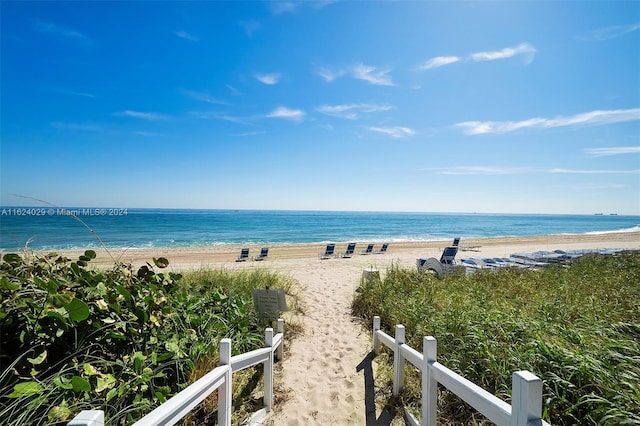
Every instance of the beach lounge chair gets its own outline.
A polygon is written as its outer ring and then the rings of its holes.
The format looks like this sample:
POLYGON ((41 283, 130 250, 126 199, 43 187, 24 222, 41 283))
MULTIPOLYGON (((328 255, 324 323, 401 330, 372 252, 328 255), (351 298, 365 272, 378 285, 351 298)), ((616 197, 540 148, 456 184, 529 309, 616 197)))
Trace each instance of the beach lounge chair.
POLYGON ((383 243, 383 244, 380 250, 376 251, 375 250, 375 254, 385 254, 387 251, 389 244, 390 243, 383 243))
POLYGON ((458 251, 458 247, 456 246, 450 246, 445 248, 442 254, 440 259, 440 263, 444 265, 454 265, 455 263, 455 257, 458 251))
POLYGON ((452 245, 453 246, 458 246, 461 239, 460 237, 456 237, 458 238, 454 238, 452 245))
POLYGON ((355 251, 356 243, 349 243, 346 250, 341 255, 341 257, 345 258, 349 258, 353 255, 355 251))
POLYGON ((325 251, 322 253, 320 253, 320 259, 326 259, 330 258, 334 256, 335 244, 331 243, 332 244, 327 244, 325 251))
POLYGON ((262 247, 260 254, 253 259, 256 261, 260 261, 265 259, 269 256, 268 255, 269 248, 267 247, 263 248, 262 247))
POLYGON ((365 250, 361 250, 360 253, 361 255, 365 255, 372 254, 373 252, 374 244, 368 244, 367 248, 365 250))
POLYGON ((240 255, 236 260, 236 262, 240 262, 245 261, 249 259, 249 248, 242 248, 241 251, 240 255))

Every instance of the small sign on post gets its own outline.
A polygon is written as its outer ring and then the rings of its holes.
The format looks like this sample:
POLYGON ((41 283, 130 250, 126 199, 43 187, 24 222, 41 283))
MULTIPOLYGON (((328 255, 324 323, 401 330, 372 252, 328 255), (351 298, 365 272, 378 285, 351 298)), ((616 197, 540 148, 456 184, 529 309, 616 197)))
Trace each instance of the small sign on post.
POLYGON ((280 316, 281 312, 288 310, 287 308, 284 289, 281 288, 273 289, 266 288, 268 289, 259 289, 253 290, 253 297, 254 305, 259 314, 262 319, 271 320, 277 320, 280 316))

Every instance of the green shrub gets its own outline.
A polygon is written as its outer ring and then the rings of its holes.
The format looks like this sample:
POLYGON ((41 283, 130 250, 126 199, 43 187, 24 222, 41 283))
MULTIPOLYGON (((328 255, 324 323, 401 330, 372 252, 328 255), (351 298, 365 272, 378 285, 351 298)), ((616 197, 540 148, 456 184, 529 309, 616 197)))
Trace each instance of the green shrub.
MULTIPOLYGON (((450 276, 443 280, 393 265, 381 282, 372 281, 363 287, 353 302, 354 312, 369 321, 380 314, 384 330, 392 334, 395 323, 406 326, 406 342, 419 351, 422 347, 422 336, 431 335, 438 339, 438 358, 441 363, 506 401, 510 401, 511 375, 514 371, 526 369, 543 378, 543 418, 555 425, 592 424, 640 424, 640 272, 640 254, 629 253, 617 256, 584 256, 569 267, 558 266, 538 271, 517 269, 485 270, 475 274, 450 276)), ((439 400, 439 419, 452 424, 473 424, 478 415, 451 393, 442 391, 439 400)), ((403 393, 404 402, 410 406, 420 406, 419 386, 407 386, 416 391, 403 393)), ((417 378, 409 376, 408 383, 417 378)))
POLYGON ((89 249, 76 262, 56 255, 6 254, 0 267, 0 346, 0 415, 3 425, 46 424, 64 424, 83 409, 102 409, 109 424, 130 424, 186 386, 195 363, 205 357, 216 358, 220 339, 232 337, 234 354, 262 347, 264 330, 252 306, 251 288, 282 281, 282 277, 262 272, 234 275, 223 271, 194 274, 186 282, 180 274, 155 272, 169 265, 166 259, 159 258, 135 271, 129 266, 118 263, 105 270, 92 270, 86 266, 97 255, 89 249))

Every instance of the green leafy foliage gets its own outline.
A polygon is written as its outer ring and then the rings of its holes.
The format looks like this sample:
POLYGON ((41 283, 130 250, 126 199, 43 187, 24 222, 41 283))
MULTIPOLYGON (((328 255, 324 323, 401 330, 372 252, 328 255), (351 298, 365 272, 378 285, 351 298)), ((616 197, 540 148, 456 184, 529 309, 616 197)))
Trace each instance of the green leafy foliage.
MULTIPOLYGON (((509 403, 511 395, 511 376, 514 371, 526 369, 543 379, 543 418, 555 425, 594 424, 603 425, 640 424, 640 258, 639 253, 626 253, 618 256, 584 256, 568 267, 558 266, 541 270, 504 269, 452 276, 439 280, 428 274, 392 266, 382 281, 373 281, 363 286, 353 303, 354 312, 371 322, 374 315, 380 315, 385 330, 392 335, 395 324, 404 324, 408 344, 420 351, 423 336, 433 335, 438 341, 438 361, 509 403)), ((446 424, 476 424, 480 415, 449 392, 439 394, 439 419, 446 424)), ((402 397, 407 406, 419 406, 420 388, 418 374, 408 374, 406 390, 402 397)))
POLYGON ((207 357, 216 360, 220 338, 232 337, 234 354, 262 347, 264 329, 252 307, 251 289, 283 281, 281 277, 262 272, 231 274, 223 271, 190 273, 188 279, 174 272, 158 273, 154 268, 163 269, 169 265, 167 259, 159 258, 135 271, 128 265, 116 264, 106 269, 88 269, 88 263, 97 256, 89 249, 75 261, 57 255, 5 254, 0 265, 0 348, 0 416, 3 425, 46 424, 65 424, 82 409, 103 409, 108 424, 130 424, 186 386, 192 377, 194 365, 207 357))

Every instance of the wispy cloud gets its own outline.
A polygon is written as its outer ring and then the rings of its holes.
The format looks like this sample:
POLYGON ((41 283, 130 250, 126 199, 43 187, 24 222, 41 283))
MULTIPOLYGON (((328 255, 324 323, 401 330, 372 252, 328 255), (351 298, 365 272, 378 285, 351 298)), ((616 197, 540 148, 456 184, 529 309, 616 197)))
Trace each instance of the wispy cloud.
POLYGON ((77 123, 55 122, 51 122, 50 125, 54 128, 64 130, 81 131, 96 132, 105 130, 106 129, 102 126, 91 123, 77 123))
POLYGON ((318 68, 316 71, 317 74, 327 82, 331 82, 340 77, 344 76, 346 73, 344 70, 332 71, 328 69, 324 68, 318 68))
POLYGON ((604 41, 623 36, 632 32, 636 31, 640 29, 640 23, 635 23, 628 25, 622 25, 606 27, 597 29, 588 33, 583 36, 578 37, 579 40, 588 41, 604 41))
POLYGON ((513 47, 505 48, 501 50, 497 51, 490 51, 480 52, 474 53, 470 55, 470 59, 477 62, 480 61, 488 61, 509 58, 519 54, 527 53, 532 54, 536 52, 535 48, 527 43, 521 43, 520 45, 513 47))
POLYGON ((60 90, 54 89, 54 91, 61 94, 74 96, 90 98, 94 98, 96 97, 94 94, 85 92, 79 92, 68 90, 63 90, 65 89, 60 90))
POLYGON ((183 95, 188 97, 192 99, 204 102, 211 104, 224 105, 228 105, 228 103, 224 101, 215 98, 210 95, 206 92, 193 91, 184 89, 180 91, 183 95))
POLYGON ((587 148, 584 150, 588 155, 596 157, 611 156, 615 155, 634 154, 640 154, 640 146, 629 146, 625 147, 618 147, 596 148, 587 148))
POLYGON ((640 169, 632 170, 600 170, 596 169, 592 170, 586 169, 573 169, 556 168, 549 170, 549 173, 566 174, 640 174, 640 169))
POLYGON ((226 84, 225 87, 226 87, 230 90, 232 95, 237 96, 238 96, 242 95, 242 91, 241 93, 239 90, 232 86, 228 84, 226 84))
POLYGON ((504 175, 527 174, 535 173, 540 174, 630 174, 639 174, 640 170, 606 170, 574 169, 557 168, 545 169, 530 167, 515 167, 481 166, 455 166, 457 167, 439 168, 427 168, 422 170, 435 172, 439 174, 448 175, 504 175))
POLYGON ((269 7, 272 13, 277 15, 285 13, 291 13, 296 10, 299 3, 293 1, 277 0, 273 0, 269 2, 269 7))
POLYGON ((74 39, 81 41, 86 44, 92 44, 93 40, 89 37, 82 33, 74 29, 49 22, 45 21, 37 20, 34 23, 34 29, 39 32, 43 34, 47 34, 69 38, 74 39))
POLYGON ((412 136, 415 134, 415 131, 407 127, 396 126, 394 127, 367 127, 368 130, 379 133, 387 135, 394 138, 402 138, 412 136))
POLYGON ((531 45, 527 43, 522 43, 514 47, 509 47, 496 51, 486 51, 473 53, 463 58, 456 56, 440 56, 432 58, 428 60, 417 68, 417 69, 422 71, 440 67, 455 63, 461 61, 471 61, 475 62, 488 61, 511 58, 512 57, 521 54, 526 54, 526 63, 532 62, 536 49, 531 45))
POLYGON ((386 104, 352 104, 330 105, 323 105, 317 108, 317 111, 327 115, 354 120, 359 118, 362 113, 366 113, 381 112, 391 110, 393 106, 386 104))
POLYGON ((434 68, 436 68, 447 65, 457 62, 461 60, 458 56, 441 56, 435 57, 430 59, 423 64, 418 67, 419 70, 428 70, 434 68))
POLYGON ((177 36, 183 39, 184 39, 195 42, 199 42, 200 40, 200 38, 196 36, 191 34, 184 31, 176 31, 175 34, 177 36))
POLYGON ((388 68, 378 70, 376 67, 364 65, 365 64, 358 64, 351 69, 353 78, 364 80, 374 85, 395 86, 390 76, 387 75, 391 70, 388 68))
POLYGON ((261 28, 261 24, 257 21, 252 19, 251 20, 245 21, 239 21, 238 23, 244 30, 247 35, 250 36, 255 32, 261 28))
POLYGON ((274 85, 278 83, 281 77, 281 73, 272 73, 270 74, 257 74, 256 73, 255 78, 264 84, 269 85, 274 85))
POLYGON ((508 175, 528 173, 534 172, 537 170, 527 167, 505 167, 483 166, 457 166, 459 167, 441 168, 435 168, 423 169, 425 170, 434 171, 439 174, 448 175, 508 175))
POLYGON ((211 120, 222 120, 245 125, 254 125, 250 120, 250 119, 228 115, 227 113, 216 111, 189 111, 189 116, 196 119, 211 120))
POLYGON ((470 135, 474 135, 496 133, 507 133, 522 129, 531 128, 550 128, 579 125, 595 125, 610 124, 620 122, 640 120, 640 108, 617 110, 597 110, 567 117, 547 118, 533 118, 521 121, 468 121, 455 124, 455 126, 464 129, 464 133, 470 135))
POLYGON ((152 121, 158 121, 167 120, 169 117, 165 115, 153 112, 142 112, 130 110, 125 110, 125 111, 114 113, 114 115, 119 116, 123 116, 142 119, 152 121))
POLYGON ((301 110, 297 109, 292 109, 285 107, 278 107, 272 112, 267 114, 266 117, 271 118, 279 118, 288 119, 294 121, 300 121, 305 117, 305 112, 301 110))
POLYGON ((164 134, 153 132, 139 131, 135 131, 134 134, 135 134, 146 137, 161 137, 165 136, 164 134))
POLYGON ((239 137, 248 137, 261 135, 267 133, 263 131, 256 131, 254 132, 247 132, 235 134, 230 135, 232 136, 239 137))

